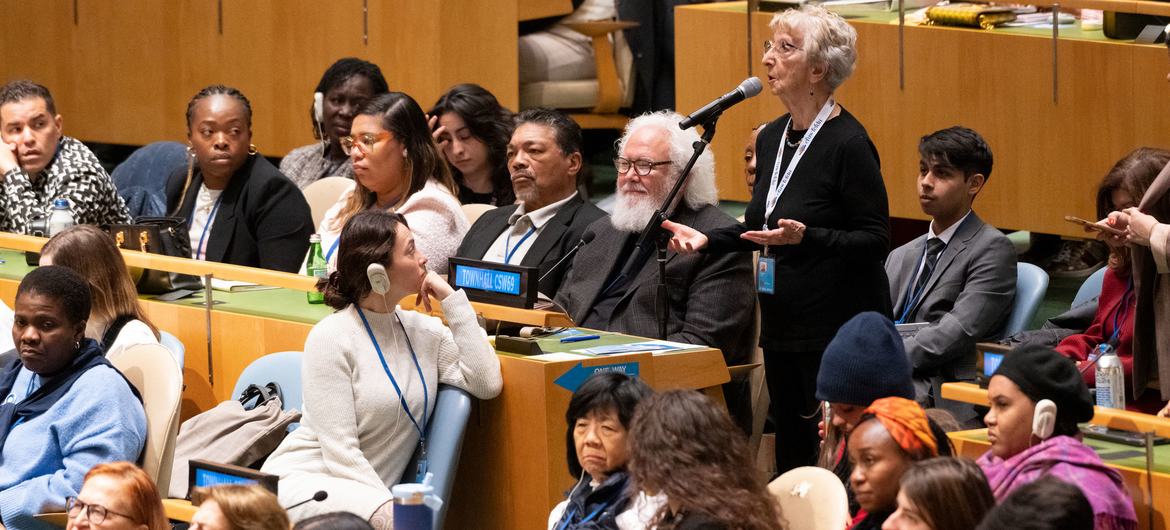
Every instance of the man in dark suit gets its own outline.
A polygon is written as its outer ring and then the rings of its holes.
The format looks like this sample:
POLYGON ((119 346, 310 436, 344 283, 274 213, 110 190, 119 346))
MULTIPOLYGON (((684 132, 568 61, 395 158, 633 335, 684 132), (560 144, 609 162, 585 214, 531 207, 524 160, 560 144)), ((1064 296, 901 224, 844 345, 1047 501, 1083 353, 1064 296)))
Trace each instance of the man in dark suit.
MULTIPOLYGON (((655 309, 659 269, 654 256, 635 267, 636 273, 622 281, 619 274, 631 256, 637 238, 680 175, 698 135, 693 130, 681 131, 676 124, 683 118, 674 112, 659 112, 632 119, 619 143, 617 201, 612 219, 596 221, 590 228, 597 237, 578 252, 571 270, 556 299, 580 326, 657 338, 658 327, 655 309)), ((729 366, 746 363, 755 347, 755 296, 750 253, 680 255, 669 252, 666 267, 669 313, 666 340, 705 345, 721 349, 729 366)), ((698 161, 670 219, 703 231, 737 222, 717 208, 713 157, 708 150, 698 161)))
POLYGON ((916 397, 924 406, 944 408, 951 411, 961 423, 970 423, 978 417, 971 406, 940 398, 940 387, 943 382, 975 380, 974 344, 978 341, 997 338, 1012 309, 1015 295, 1017 258, 1012 243, 998 230, 982 221, 972 210, 972 203, 988 179, 992 168, 992 153, 983 138, 977 132, 961 127, 951 127, 923 137, 919 146, 921 160, 917 186, 921 207, 932 219, 928 233, 892 251, 885 264, 898 323, 924 322, 929 324, 903 342, 915 377, 916 397))
MULTIPOLYGON (((542 276, 548 271, 579 242, 588 225, 606 214, 577 193, 577 176, 582 166, 581 129, 570 117, 557 110, 537 108, 524 111, 518 116, 517 127, 508 146, 507 156, 513 185, 519 204, 503 206, 484 213, 471 227, 457 252, 457 256, 525 266, 538 267, 542 276)), ((571 262, 566 262, 539 282, 539 292, 554 297, 571 262)))

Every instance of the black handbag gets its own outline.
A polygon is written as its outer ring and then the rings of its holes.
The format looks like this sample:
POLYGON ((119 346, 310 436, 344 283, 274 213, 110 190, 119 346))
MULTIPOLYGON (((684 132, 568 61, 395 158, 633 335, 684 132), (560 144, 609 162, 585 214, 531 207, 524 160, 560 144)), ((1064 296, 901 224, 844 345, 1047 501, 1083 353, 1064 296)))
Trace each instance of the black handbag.
MULTIPOLYGON (((139 217, 131 224, 115 224, 110 226, 108 230, 120 248, 168 256, 190 258, 191 251, 186 221, 183 217, 139 217)), ((143 294, 163 294, 182 289, 191 290, 199 290, 203 288, 202 283, 198 277, 191 275, 151 269, 145 269, 137 285, 138 291, 143 294)))

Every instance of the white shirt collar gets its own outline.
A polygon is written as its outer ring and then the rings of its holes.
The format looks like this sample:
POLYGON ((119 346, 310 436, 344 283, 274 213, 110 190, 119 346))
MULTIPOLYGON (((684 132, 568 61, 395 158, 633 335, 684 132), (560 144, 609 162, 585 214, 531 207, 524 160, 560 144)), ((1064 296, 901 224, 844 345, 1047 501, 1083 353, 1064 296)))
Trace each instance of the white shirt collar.
POLYGON ((576 190, 573 194, 559 201, 549 204, 530 213, 525 211, 525 206, 522 202, 513 214, 509 218, 508 222, 509 226, 513 225, 522 217, 527 215, 533 227, 539 230, 546 223, 554 217, 561 207, 573 198, 577 196, 576 190))
POLYGON ((928 241, 932 237, 936 237, 941 240, 944 244, 948 244, 951 239, 957 231, 958 228, 974 210, 969 210, 966 214, 956 222, 939 234, 935 234, 935 225, 933 219, 931 222, 928 230, 927 237, 928 241))

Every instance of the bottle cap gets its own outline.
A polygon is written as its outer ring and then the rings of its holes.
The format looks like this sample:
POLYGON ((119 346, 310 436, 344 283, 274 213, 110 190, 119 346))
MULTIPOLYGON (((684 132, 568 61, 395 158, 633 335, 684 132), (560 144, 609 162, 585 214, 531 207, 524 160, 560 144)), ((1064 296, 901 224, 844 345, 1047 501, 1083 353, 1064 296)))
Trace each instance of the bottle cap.
POLYGON ((52 204, 53 208, 68 208, 69 204, 68 200, 64 198, 56 198, 52 204))
POLYGON ((310 243, 319 243, 321 242, 321 238, 319 234, 315 233, 310 236, 310 243))

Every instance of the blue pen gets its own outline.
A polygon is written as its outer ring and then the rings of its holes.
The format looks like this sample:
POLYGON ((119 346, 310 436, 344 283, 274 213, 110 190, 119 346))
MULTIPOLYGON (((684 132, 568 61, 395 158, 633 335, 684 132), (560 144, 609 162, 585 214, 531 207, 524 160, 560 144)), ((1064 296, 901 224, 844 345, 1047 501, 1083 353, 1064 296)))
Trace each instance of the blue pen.
POLYGON ((584 341, 598 339, 601 337, 598 335, 580 335, 576 336, 567 337, 560 339, 560 343, 571 343, 584 341))

